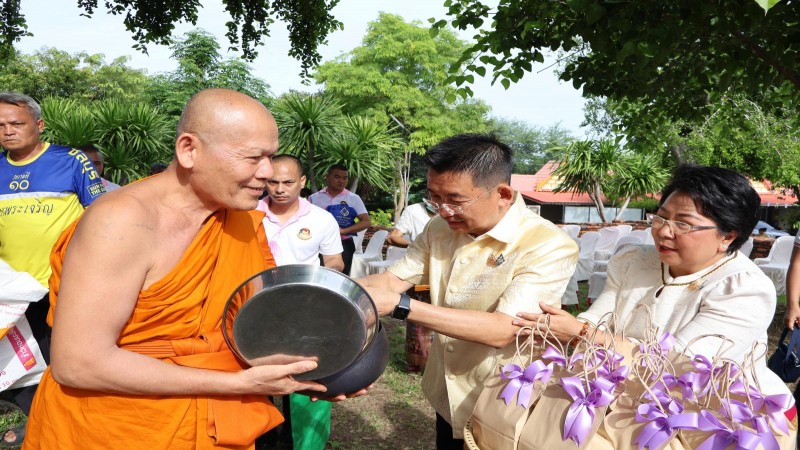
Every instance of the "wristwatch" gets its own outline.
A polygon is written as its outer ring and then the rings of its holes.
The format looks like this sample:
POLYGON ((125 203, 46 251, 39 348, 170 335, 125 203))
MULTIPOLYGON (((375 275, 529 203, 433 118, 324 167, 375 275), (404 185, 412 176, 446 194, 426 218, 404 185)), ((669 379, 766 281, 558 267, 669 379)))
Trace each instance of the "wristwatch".
POLYGON ((392 318, 400 320, 405 320, 408 316, 411 310, 410 307, 411 299, 408 294, 402 293, 400 296, 400 301, 395 307, 391 314, 392 318))

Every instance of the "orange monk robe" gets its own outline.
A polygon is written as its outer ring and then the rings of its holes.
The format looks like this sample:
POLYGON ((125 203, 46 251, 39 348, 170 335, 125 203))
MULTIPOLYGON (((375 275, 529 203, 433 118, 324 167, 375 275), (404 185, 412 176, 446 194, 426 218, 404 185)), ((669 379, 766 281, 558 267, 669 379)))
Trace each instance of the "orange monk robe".
MULTIPOLYGON (((283 418, 265 396, 143 396, 110 394, 60 386, 47 369, 34 399, 24 444, 25 450, 40 449, 44 450, 97 449, 195 450, 217 448, 252 449, 255 438, 282 422, 283 418)), ((238 371, 244 368, 227 346, 221 333, 221 319, 226 301, 243 281, 265 268, 265 262, 254 233, 252 220, 245 211, 218 211, 209 218, 174 269, 162 279, 140 293, 131 317, 122 330, 117 344, 122 348, 155 357, 168 363, 215 370, 238 371)), ((53 274, 50 281, 52 307, 56 308, 63 257, 76 223, 62 234, 51 255, 53 274)), ((52 326, 52 308, 48 319, 52 326)))

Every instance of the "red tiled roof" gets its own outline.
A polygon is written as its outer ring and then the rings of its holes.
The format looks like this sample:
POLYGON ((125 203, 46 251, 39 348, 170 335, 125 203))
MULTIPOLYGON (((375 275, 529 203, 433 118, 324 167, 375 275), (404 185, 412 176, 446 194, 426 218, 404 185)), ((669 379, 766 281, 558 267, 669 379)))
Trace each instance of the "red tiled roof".
POLYGON ((521 191, 532 191, 536 189, 536 185, 537 181, 536 175, 518 174, 512 174, 511 179, 511 186, 514 190, 521 191))
POLYGON ((789 195, 776 193, 758 193, 761 198, 761 206, 788 206, 795 205, 798 199, 793 195, 789 195))
POLYGON ((558 193, 550 191, 520 191, 524 198, 540 204, 556 204, 579 205, 583 205, 594 206, 594 204, 588 195, 583 193, 574 194, 570 192, 566 192, 558 193))
MULTIPOLYGON (((511 181, 512 188, 520 192, 525 199, 541 204, 586 205, 593 206, 593 203, 587 194, 557 193, 550 190, 555 184, 547 186, 552 177, 552 173, 558 166, 558 161, 548 161, 535 175, 512 174, 511 181)), ((798 199, 791 190, 781 192, 781 191, 772 190, 773 186, 769 180, 762 180, 756 181, 750 180, 761 198, 761 206, 790 206, 796 204, 798 199)), ((660 197, 655 193, 655 198, 660 197)))

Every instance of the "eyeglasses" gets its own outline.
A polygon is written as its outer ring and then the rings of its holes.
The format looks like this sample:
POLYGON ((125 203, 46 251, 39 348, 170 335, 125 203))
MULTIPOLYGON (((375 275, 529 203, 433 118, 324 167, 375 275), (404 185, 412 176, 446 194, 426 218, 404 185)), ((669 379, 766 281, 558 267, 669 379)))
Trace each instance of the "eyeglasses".
POLYGON ((646 217, 649 224, 656 230, 661 229, 665 224, 669 224, 669 228, 674 235, 685 235, 694 231, 710 229, 717 229, 717 226, 694 226, 684 222, 669 220, 654 214, 647 214, 646 217))
POLYGON ((426 198, 423 198, 423 202, 430 208, 437 213, 444 212, 450 215, 462 214, 479 200, 494 191, 499 185, 498 185, 488 190, 475 199, 465 204, 460 204, 436 203, 426 198))

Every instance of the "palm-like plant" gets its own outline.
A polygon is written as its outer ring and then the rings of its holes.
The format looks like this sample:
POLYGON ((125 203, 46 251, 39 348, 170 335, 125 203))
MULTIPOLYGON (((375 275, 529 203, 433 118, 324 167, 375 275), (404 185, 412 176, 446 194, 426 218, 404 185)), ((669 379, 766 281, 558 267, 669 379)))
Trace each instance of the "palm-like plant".
POLYGON ((561 192, 586 193, 594 203, 602 221, 607 222, 604 205, 603 187, 612 179, 613 175, 623 170, 621 154, 617 146, 611 141, 592 141, 586 140, 571 143, 564 151, 564 155, 557 169, 552 173, 563 179, 554 191, 561 192))
POLYGON ((93 117, 86 106, 74 100, 53 97, 49 97, 41 102, 42 114, 45 121, 45 128, 42 134, 42 140, 72 147, 78 147, 89 144, 93 144, 97 139, 97 128, 93 117))
POLYGON ((148 173, 149 167, 153 163, 170 159, 171 155, 171 130, 168 119, 155 108, 145 104, 130 104, 112 100, 98 103, 92 113, 98 128, 98 146, 103 150, 106 157, 106 177, 115 182, 124 182, 140 178, 148 173))
POLYGON ((129 103, 117 100, 108 100, 92 103, 90 107, 75 100, 58 98, 49 98, 41 103, 46 126, 42 139, 76 148, 90 143, 101 150, 105 158, 105 177, 120 184, 140 178, 148 173, 150 165, 156 162, 170 160, 172 151, 171 140, 172 130, 169 124, 169 119, 157 109, 145 104, 129 103))
POLYGON ((323 152, 319 153, 314 169, 319 177, 333 164, 341 164, 348 168, 351 179, 350 191, 355 191, 360 180, 370 185, 386 191, 391 191, 394 180, 394 154, 396 149, 400 148, 403 144, 402 140, 391 130, 384 125, 362 116, 345 117, 341 131, 327 143, 323 152))
POLYGON ((624 169, 614 175, 606 190, 611 195, 623 201, 618 209, 614 220, 619 220, 631 199, 648 195, 659 191, 664 185, 670 174, 669 170, 661 165, 660 161, 655 155, 632 155, 622 160, 624 169))
POLYGON ((315 173, 315 169, 318 165, 316 157, 320 150, 333 140, 342 126, 341 105, 330 97, 313 95, 296 92, 291 92, 278 99, 273 106, 272 111, 279 127, 281 152, 294 155, 304 160, 309 172, 309 181, 312 191, 318 191, 315 173))

